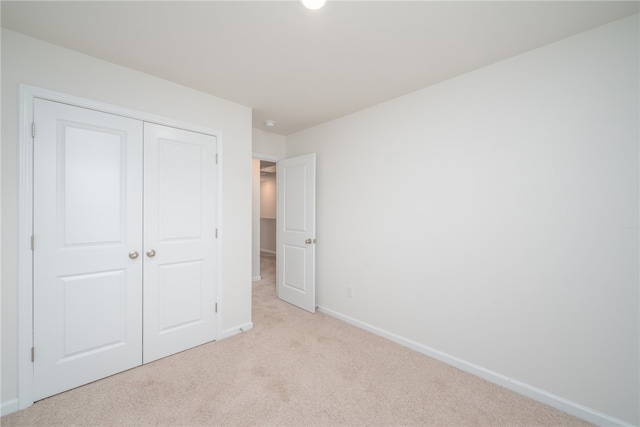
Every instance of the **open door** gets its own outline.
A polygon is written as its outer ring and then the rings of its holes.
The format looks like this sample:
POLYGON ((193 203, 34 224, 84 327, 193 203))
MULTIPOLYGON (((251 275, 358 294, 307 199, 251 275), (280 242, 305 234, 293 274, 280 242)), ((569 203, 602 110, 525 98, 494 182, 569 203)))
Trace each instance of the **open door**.
POLYGON ((316 190, 315 186, 316 170, 316 155, 314 153, 279 161, 277 173, 278 179, 277 251, 277 290, 279 298, 308 311, 315 312, 315 218, 316 190))

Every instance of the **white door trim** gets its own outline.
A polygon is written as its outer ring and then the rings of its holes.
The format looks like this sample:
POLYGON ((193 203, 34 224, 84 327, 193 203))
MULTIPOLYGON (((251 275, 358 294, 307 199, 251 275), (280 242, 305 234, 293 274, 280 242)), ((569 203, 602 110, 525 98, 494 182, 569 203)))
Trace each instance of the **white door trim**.
MULTIPOLYGON (((18 227, 18 409, 25 409, 33 404, 33 364, 31 360, 31 351, 33 344, 33 261, 31 247, 31 238, 33 230, 33 148, 32 139, 33 107, 34 99, 38 98, 72 105, 181 129, 216 136, 218 143, 218 193, 217 208, 218 218, 217 227, 218 231, 217 248, 217 301, 221 304, 221 298, 223 259, 222 207, 223 193, 223 135, 221 131, 123 107, 27 85, 21 84, 19 88, 19 140, 18 227)), ((217 338, 221 337, 220 323, 220 311, 216 318, 217 327, 217 338)))
POLYGON ((252 158, 260 160, 269 161, 276 163, 281 159, 276 156, 268 154, 256 152, 252 152, 252 158))

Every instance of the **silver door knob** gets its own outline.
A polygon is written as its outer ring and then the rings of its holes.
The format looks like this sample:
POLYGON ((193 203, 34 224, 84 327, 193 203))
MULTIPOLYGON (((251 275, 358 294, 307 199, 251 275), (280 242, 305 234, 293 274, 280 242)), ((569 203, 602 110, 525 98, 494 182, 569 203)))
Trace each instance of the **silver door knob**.
POLYGON ((155 256, 156 255, 156 251, 154 249, 150 249, 146 251, 146 255, 150 258, 155 256))
POLYGON ((311 239, 306 239, 305 241, 306 245, 307 243, 308 245, 313 243, 313 240, 311 239))
POLYGON ((139 255, 137 251, 131 251, 128 256, 129 256, 129 258, 133 260, 134 259, 138 258, 139 255))

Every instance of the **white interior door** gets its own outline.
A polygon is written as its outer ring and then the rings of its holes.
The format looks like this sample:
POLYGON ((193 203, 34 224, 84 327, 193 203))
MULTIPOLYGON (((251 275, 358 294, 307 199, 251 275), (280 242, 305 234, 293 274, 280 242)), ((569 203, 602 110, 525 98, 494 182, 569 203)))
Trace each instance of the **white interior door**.
POLYGON ((279 298, 308 311, 315 312, 315 255, 316 161, 316 155, 314 153, 302 156, 279 161, 277 173, 278 181, 277 246, 277 290, 279 298))
POLYGON ((34 401, 139 365, 142 361, 142 258, 131 254, 142 251, 142 123, 136 120, 44 100, 35 100, 34 117, 37 133, 34 139, 34 323, 34 401))
POLYGON ((216 192, 217 188, 216 137, 154 124, 145 123, 144 130, 145 170, 144 259, 144 363, 211 341, 216 339, 216 192))

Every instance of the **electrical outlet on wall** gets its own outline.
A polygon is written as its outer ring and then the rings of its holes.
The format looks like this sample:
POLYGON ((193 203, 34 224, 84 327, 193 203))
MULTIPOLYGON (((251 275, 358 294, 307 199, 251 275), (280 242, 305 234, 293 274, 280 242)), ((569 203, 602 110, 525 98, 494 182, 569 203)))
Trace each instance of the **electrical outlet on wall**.
POLYGON ((351 286, 348 286, 347 289, 347 297, 349 298, 353 298, 353 290, 351 286))

